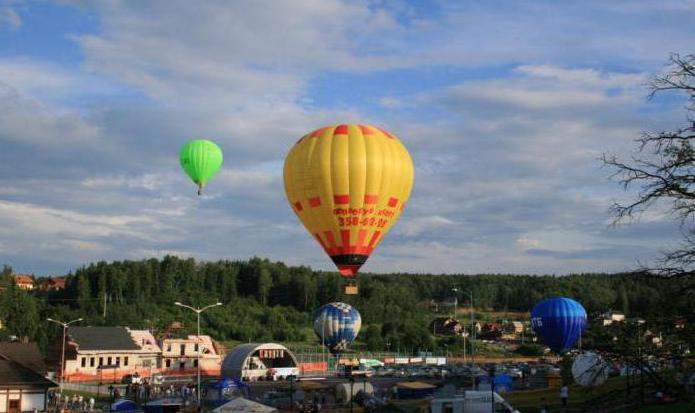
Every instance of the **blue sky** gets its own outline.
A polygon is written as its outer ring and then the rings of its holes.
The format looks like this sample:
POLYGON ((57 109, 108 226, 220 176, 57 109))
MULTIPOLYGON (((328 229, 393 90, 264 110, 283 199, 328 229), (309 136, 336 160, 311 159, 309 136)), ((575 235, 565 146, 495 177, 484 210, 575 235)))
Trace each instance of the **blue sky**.
POLYGON ((248 258, 254 255, 331 270, 330 261, 301 226, 285 201, 281 175, 283 158, 296 138, 322 125, 347 122, 374 123, 398 135, 413 154, 417 179, 408 209, 365 266, 364 271, 539 273, 627 270, 657 257, 659 252, 679 242, 680 229, 660 206, 629 225, 610 226, 609 205, 632 197, 612 181, 598 159, 605 152, 631 157, 639 133, 682 126, 685 121, 684 98, 668 94, 648 102, 645 81, 663 69, 670 53, 693 54, 695 7, 694 1, 491 1, 487 2, 298 0, 294 1, 148 1, 144 2, 0 0, 0 261, 20 271, 44 275, 64 273, 91 261, 159 257, 169 253, 207 260, 248 258), (177 151, 184 142, 194 138, 214 139, 225 151, 224 169, 201 199, 178 166, 177 151))

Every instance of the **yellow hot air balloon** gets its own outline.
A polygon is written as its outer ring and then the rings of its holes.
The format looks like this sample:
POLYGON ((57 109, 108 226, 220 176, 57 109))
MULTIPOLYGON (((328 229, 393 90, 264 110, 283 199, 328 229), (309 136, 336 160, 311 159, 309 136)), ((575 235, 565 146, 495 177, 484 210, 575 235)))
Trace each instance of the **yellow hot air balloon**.
POLYGON ((302 137, 293 147, 287 156, 284 167, 284 180, 286 193, 289 203, 304 225, 332 259, 344 277, 355 277, 358 271, 401 214, 409 197, 413 182, 414 170, 411 158, 405 146, 393 135, 374 126, 354 124, 343 124, 320 128, 302 137))

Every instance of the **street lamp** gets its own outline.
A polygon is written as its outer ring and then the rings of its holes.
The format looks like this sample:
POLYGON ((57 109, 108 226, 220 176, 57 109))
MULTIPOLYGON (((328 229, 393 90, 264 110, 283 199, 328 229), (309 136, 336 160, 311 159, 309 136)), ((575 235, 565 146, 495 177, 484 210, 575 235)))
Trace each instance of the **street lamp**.
POLYGON ((62 355, 61 353, 60 381, 59 384, 60 394, 62 398, 63 381, 65 365, 64 362, 65 351, 66 331, 68 326, 73 323, 78 322, 84 319, 80 318, 67 322, 64 322, 48 318, 47 317, 47 321, 55 323, 61 325, 63 328, 62 355))
POLYGON ((473 295, 472 290, 467 290, 470 298, 470 316, 471 332, 470 337, 471 351, 470 356, 471 354, 471 361, 474 362, 474 341, 477 335, 477 331, 474 324, 474 308, 473 295))
POLYGON ((459 290, 458 288, 452 288, 451 291, 454 292, 454 308, 453 319, 456 320, 457 306, 457 294, 459 290))
POLYGON ((201 354, 200 329, 200 314, 204 311, 210 308, 223 305, 221 302, 219 302, 200 308, 185 305, 179 302, 173 303, 177 306, 189 309, 193 311, 197 314, 197 340, 198 346, 197 369, 197 400, 198 406, 200 406, 201 398, 201 378, 200 374, 201 354))

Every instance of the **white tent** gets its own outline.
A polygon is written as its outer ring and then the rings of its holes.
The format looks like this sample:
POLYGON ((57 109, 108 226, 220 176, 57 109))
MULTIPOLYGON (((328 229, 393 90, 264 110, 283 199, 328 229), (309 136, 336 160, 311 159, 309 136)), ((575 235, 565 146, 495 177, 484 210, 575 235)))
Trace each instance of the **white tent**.
POLYGON ((276 408, 264 405, 241 397, 237 397, 222 405, 212 410, 212 413, 277 413, 278 411, 276 408))

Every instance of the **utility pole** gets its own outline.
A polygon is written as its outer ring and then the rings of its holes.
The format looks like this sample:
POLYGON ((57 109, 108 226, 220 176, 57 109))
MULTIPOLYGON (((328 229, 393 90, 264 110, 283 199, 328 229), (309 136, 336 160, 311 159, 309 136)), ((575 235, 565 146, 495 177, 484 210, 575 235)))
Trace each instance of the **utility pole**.
POLYGON ((103 318, 105 321, 106 317, 106 313, 107 299, 107 294, 105 289, 104 293, 103 310, 103 318))
POLYGON ((197 345, 198 349, 197 360, 197 391, 196 391, 198 407, 202 406, 201 405, 201 378, 200 374, 201 354, 200 329, 200 314, 204 311, 210 308, 223 305, 220 301, 202 308, 197 308, 186 305, 179 302, 175 302, 174 305, 189 309, 197 313, 197 345))
POLYGON ((476 328, 474 324, 474 308, 473 295, 472 290, 468 290, 470 298, 470 312, 471 334, 470 342, 471 346, 471 359, 474 363, 474 354, 475 350, 474 345, 477 334, 476 328))
POLYGON ((66 331, 69 325, 73 323, 78 322, 83 320, 82 318, 76 319, 68 322, 64 322, 48 318, 47 317, 47 321, 55 323, 61 325, 63 328, 62 351, 61 355, 60 378, 60 382, 59 384, 60 394, 62 398, 62 392, 64 379, 65 363, 64 359, 65 357, 65 351, 66 331))

